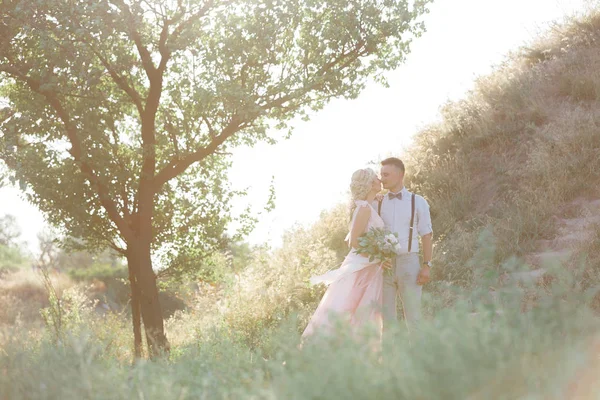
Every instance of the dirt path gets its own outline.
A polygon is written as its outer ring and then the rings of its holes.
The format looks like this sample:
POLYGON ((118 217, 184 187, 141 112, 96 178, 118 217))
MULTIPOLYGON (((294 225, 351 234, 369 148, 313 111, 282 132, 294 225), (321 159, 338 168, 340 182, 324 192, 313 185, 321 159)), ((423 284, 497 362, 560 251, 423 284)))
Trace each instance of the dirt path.
POLYGON ((568 262, 574 251, 580 244, 588 242, 594 237, 595 230, 600 224, 600 199, 577 199, 569 204, 566 211, 572 216, 566 217, 555 217, 558 225, 558 231, 556 237, 550 240, 538 240, 538 251, 530 254, 526 258, 527 262, 534 268, 530 271, 512 274, 513 279, 519 281, 536 281, 543 278, 547 271, 546 267, 552 264, 568 262))
MULTIPOLYGON (((527 257, 527 261, 535 268, 530 271, 518 273, 521 276, 515 276, 515 280, 529 280, 538 281, 546 275, 545 265, 556 263, 564 263, 568 262, 575 249, 583 243, 593 240, 595 231, 600 224, 600 199, 577 199, 568 206, 570 217, 556 217, 559 228, 556 237, 551 240, 539 240, 539 252, 531 254, 527 257)), ((598 399, 600 395, 600 334, 590 342, 589 361, 581 368, 570 385, 567 392, 566 399, 579 400, 598 399)))

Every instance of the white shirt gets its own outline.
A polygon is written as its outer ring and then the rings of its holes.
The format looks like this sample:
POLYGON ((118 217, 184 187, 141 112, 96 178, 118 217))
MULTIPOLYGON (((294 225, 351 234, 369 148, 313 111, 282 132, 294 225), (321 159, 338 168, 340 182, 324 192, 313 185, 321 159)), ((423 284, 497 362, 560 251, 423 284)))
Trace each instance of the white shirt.
MULTIPOLYGON (((404 253, 408 253, 408 244, 411 213, 411 201, 412 193, 405 188, 401 190, 402 196, 401 200, 396 198, 392 199, 386 194, 381 205, 381 216, 387 229, 398 234, 399 242, 404 253)), ((421 196, 415 195, 415 217, 413 225, 414 229, 412 241, 411 252, 419 253, 419 244, 418 237, 432 233, 432 225, 428 202, 421 196)), ((372 203, 374 209, 378 211, 378 201, 372 203)))

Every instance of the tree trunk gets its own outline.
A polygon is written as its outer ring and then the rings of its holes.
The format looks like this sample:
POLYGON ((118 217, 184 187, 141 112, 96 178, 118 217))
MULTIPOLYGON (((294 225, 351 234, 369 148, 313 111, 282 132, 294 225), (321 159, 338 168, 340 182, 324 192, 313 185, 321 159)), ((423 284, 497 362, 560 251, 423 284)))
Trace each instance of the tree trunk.
POLYGON ((134 337, 134 352, 136 360, 142 357, 142 345, 141 322, 140 297, 138 285, 136 280, 136 276, 133 268, 135 264, 128 255, 128 262, 129 278, 131 289, 131 302, 132 318, 134 337))
POLYGON ((170 349, 168 341, 164 332, 164 327, 162 311, 158 298, 158 288, 156 282, 156 276, 152 268, 150 253, 150 243, 146 244, 139 242, 128 246, 128 262, 130 272, 133 268, 134 275, 135 287, 138 293, 134 294, 132 286, 132 296, 138 298, 138 302, 145 330, 149 354, 150 358, 155 358, 168 353, 170 349))

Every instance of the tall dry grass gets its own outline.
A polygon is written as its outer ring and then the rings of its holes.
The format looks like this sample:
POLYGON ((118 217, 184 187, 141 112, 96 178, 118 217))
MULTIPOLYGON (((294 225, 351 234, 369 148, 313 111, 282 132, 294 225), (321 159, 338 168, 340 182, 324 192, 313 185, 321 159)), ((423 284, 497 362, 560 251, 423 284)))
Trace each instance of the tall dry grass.
POLYGON ((406 153, 410 187, 427 198, 432 206, 433 222, 436 233, 436 279, 468 286, 472 283, 475 265, 469 266, 467 262, 472 256, 477 238, 484 229, 491 229, 498 241, 496 267, 511 257, 521 257, 537 249, 539 240, 552 238, 557 232, 553 217, 569 212, 569 203, 576 198, 600 198, 600 111, 599 102, 600 74, 597 68, 600 62, 600 13, 596 10, 585 17, 557 27, 533 44, 514 53, 491 75, 479 78, 473 91, 463 100, 447 104, 442 111, 442 122, 430 126, 416 136, 414 146, 406 153))

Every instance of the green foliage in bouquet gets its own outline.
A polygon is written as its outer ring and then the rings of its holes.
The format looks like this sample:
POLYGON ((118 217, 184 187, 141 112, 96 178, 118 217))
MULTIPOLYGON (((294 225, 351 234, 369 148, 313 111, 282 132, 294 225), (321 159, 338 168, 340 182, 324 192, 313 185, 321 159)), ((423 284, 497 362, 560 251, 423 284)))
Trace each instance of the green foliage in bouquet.
POLYGON ((359 237, 358 242, 359 244, 357 249, 355 249, 355 253, 368 255, 370 263, 376 260, 378 260, 382 262, 393 258, 400 252, 401 248, 397 234, 383 228, 372 228, 368 231, 359 237))

